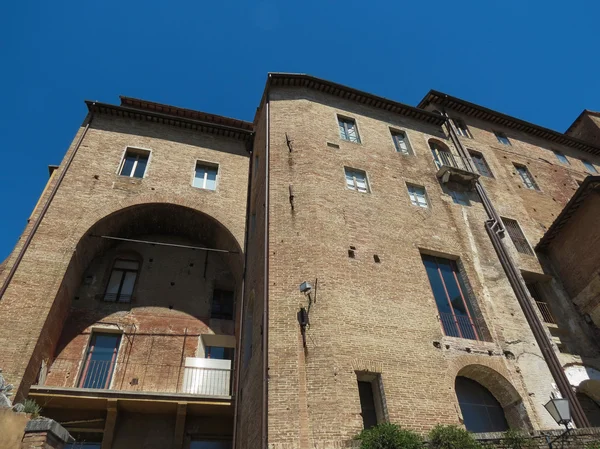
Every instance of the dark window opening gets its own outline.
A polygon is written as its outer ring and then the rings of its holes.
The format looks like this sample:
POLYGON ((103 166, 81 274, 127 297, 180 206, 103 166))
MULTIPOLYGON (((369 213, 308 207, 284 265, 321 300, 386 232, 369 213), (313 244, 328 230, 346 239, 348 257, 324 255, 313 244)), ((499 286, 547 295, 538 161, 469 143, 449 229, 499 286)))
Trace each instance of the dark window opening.
POLYGON ((363 425, 365 429, 370 429, 378 424, 376 408, 372 382, 358 380, 358 385, 361 409, 361 413, 363 421, 363 425))
POLYGON ((121 338, 121 334, 103 333, 93 333, 91 339, 86 355, 82 372, 78 386, 82 388, 105 389, 109 388, 117 357, 118 349, 121 338))
POLYGON ((130 302, 132 297, 139 269, 139 261, 119 259, 115 261, 104 296, 104 301, 119 302, 130 302))
POLYGON ((213 290, 213 295, 211 305, 211 318, 229 320, 233 320, 234 314, 234 292, 232 291, 217 289, 213 290))
POLYGON ((428 255, 421 255, 428 276, 445 335, 474 340, 483 340, 483 336, 477 322, 465 284, 456 262, 452 260, 428 255))
POLYGON ((465 426, 468 431, 476 433, 487 432, 503 432, 509 429, 502 406, 488 390, 477 382, 467 378, 460 376, 456 378, 455 387, 457 397, 463 417, 465 426))

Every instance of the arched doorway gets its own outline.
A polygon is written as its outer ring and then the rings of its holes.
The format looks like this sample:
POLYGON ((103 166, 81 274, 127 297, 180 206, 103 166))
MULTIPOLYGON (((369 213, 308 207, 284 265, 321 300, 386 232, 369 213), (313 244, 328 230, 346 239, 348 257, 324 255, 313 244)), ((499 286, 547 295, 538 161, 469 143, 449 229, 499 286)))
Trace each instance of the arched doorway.
POLYGON ((455 382, 455 389, 457 397, 463 417, 465 426, 468 431, 477 433, 484 432, 500 432, 508 430, 508 424, 502 407, 500 403, 487 389, 477 382, 466 377, 458 376, 455 382))

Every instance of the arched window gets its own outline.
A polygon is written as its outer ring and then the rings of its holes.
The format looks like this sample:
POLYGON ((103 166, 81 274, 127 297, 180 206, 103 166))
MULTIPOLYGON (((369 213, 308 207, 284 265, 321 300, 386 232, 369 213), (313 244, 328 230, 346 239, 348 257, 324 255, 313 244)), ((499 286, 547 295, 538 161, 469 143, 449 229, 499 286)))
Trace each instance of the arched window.
POLYGON ((444 165, 455 167, 456 166, 453 155, 447 146, 436 140, 429 140, 429 146, 435 161, 437 167, 439 168, 444 165))
POLYGON ((500 432, 509 430, 502 406, 488 390, 477 382, 465 377, 456 377, 455 386, 456 393, 463 417, 465 426, 468 431, 477 433, 482 432, 500 432))
POLYGON ((584 393, 580 392, 577 392, 576 395, 581 405, 586 416, 592 427, 600 427, 600 406, 592 399, 584 393))

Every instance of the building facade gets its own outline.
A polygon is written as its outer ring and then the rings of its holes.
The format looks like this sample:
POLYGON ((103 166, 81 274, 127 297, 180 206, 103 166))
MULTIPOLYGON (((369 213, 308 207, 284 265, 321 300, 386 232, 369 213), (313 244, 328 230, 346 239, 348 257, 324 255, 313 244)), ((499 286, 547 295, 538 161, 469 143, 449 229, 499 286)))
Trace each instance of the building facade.
POLYGON ((600 231, 594 225, 600 148, 592 137, 600 134, 594 114, 586 110, 565 135, 431 90, 416 108, 306 75, 270 74, 254 123, 123 97, 119 106, 88 102, 89 114, 60 166, 54 171, 24 233, 1 271, 0 317, 11 324, 0 327, 0 358, 6 379, 18 386, 19 398, 31 397, 78 439, 105 449, 126 447, 221 448, 339 448, 364 428, 387 420, 424 433, 437 424, 464 425, 469 431, 537 430, 557 427, 543 405, 555 394, 570 398, 578 427, 600 424, 600 361, 596 306, 600 303, 596 251, 600 231), (584 196, 573 223, 588 223, 580 230, 557 234, 576 199, 584 196))

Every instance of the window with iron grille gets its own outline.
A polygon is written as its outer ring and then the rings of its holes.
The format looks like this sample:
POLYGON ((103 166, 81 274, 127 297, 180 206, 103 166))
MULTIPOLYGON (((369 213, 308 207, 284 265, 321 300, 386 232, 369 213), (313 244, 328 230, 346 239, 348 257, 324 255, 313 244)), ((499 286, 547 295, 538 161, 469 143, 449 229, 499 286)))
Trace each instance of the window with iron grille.
POLYGON ((543 318, 544 322, 552 324, 556 324, 556 320, 555 320, 548 304, 544 299, 540 291, 538 282, 526 282, 526 285, 530 294, 535 301, 538 308, 543 318))
POLYGON ((425 187, 411 184, 407 184, 407 189, 409 194, 410 200, 413 205, 425 208, 428 208, 428 201, 426 193, 425 187))
POLYGON ((130 302, 132 297, 139 270, 139 262, 134 260, 117 259, 114 263, 106 290, 104 296, 104 301, 119 302, 130 302))
POLYGON ((214 289, 213 294, 211 305, 211 318, 229 320, 233 320, 234 311, 234 292, 228 290, 214 289))
POLYGON ((497 139, 501 144, 510 146, 511 144, 510 140, 508 138, 505 133, 501 132, 495 132, 495 135, 497 139))
POLYGON ((351 142, 360 143, 360 138, 357 129, 356 123, 354 119, 338 116, 338 120, 340 136, 343 140, 346 140, 351 142))
POLYGON ((594 165, 588 161, 586 160, 582 160, 583 164, 588 172, 594 174, 598 174, 598 172, 594 165))
POLYGON ((526 166, 515 164, 514 165, 519 175, 520 176, 525 187, 531 190, 540 190, 538 186, 533 177, 526 166))
POLYGON ((401 131, 392 131, 392 136, 397 153, 398 152, 407 155, 413 154, 408 138, 405 132, 401 131))
POLYGON ((119 175, 129 177, 142 178, 144 177, 149 158, 150 152, 151 151, 129 148, 128 148, 122 161, 119 171, 119 175))
POLYGON ((502 217, 502 220, 508 233, 516 248, 518 252, 528 255, 535 255, 529 244, 517 221, 512 219, 502 217))
POLYGON ((487 162, 482 154, 474 151, 468 151, 471 157, 474 164, 475 168, 480 175, 487 177, 493 178, 493 175, 487 163, 487 162))
POLYGON ((465 283, 455 260, 422 254, 422 259, 428 277, 445 335, 474 340, 484 340, 476 319, 470 299, 467 295, 467 291, 465 283))
POLYGON ((559 162, 565 165, 570 165, 570 164, 566 156, 562 153, 558 151, 553 151, 555 155, 559 162))
POLYGON ((470 131, 465 123, 462 119, 452 119, 455 128, 458 135, 469 138, 472 138, 470 131))
POLYGON ((359 170, 345 167, 345 175, 347 188, 352 190, 356 190, 363 193, 368 193, 369 191, 368 183, 367 179, 366 172, 359 170))

